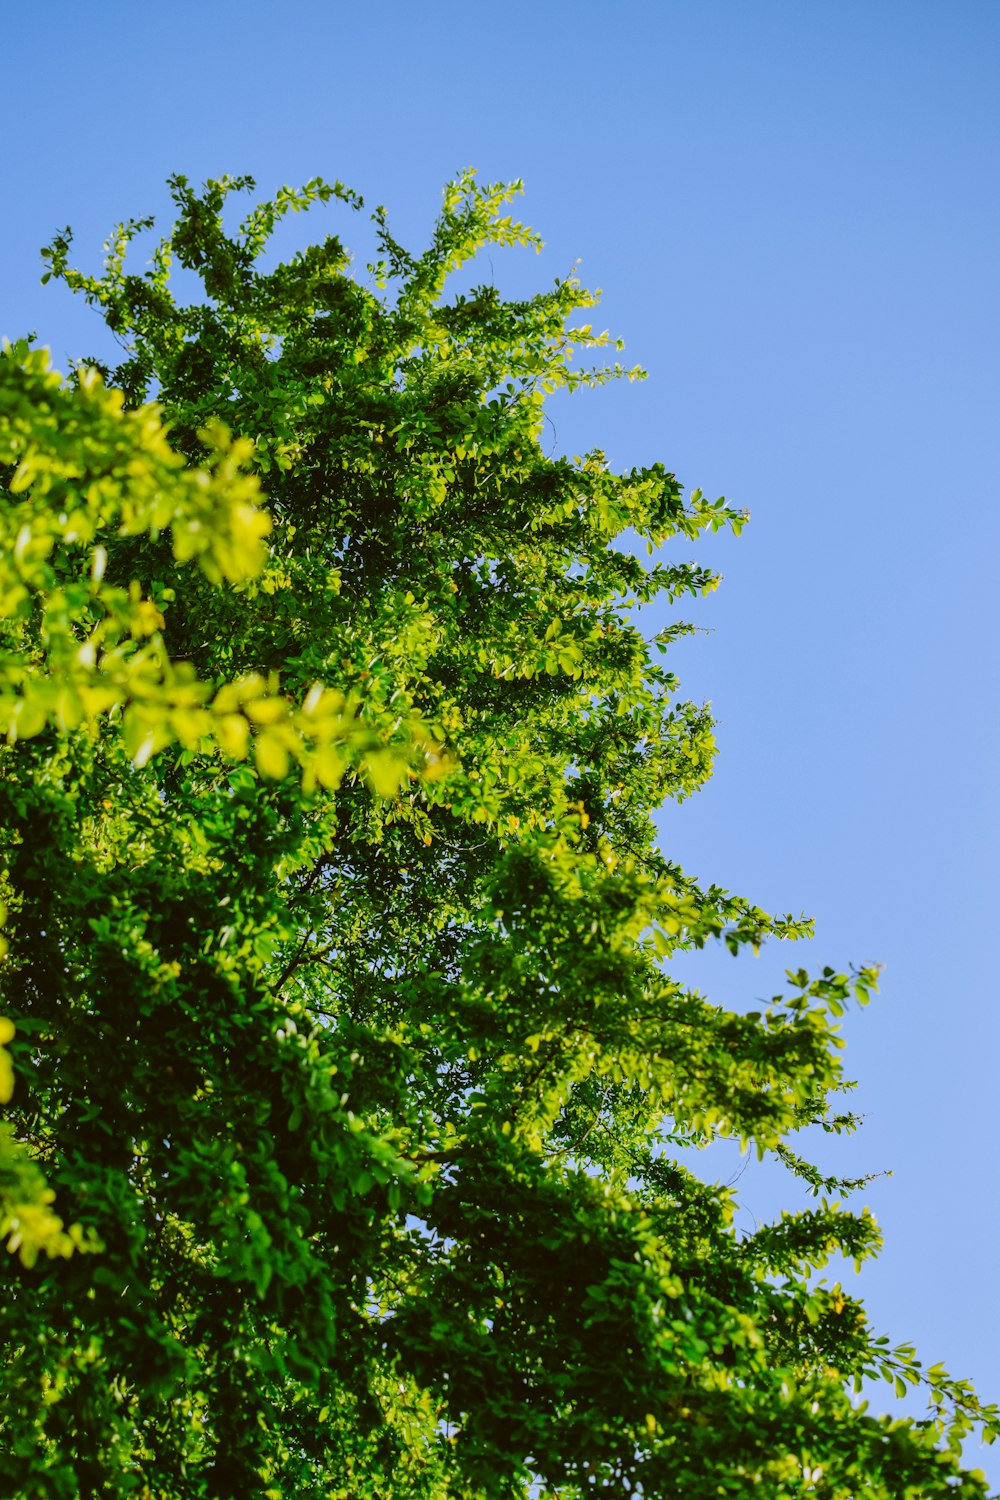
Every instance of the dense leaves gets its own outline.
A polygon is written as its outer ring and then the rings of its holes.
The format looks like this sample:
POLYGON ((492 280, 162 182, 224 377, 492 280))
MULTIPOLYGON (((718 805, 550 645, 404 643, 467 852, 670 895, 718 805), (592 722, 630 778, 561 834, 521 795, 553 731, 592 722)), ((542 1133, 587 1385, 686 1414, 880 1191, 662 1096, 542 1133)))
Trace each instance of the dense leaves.
POLYGON ((656 848, 651 812, 698 789, 712 770, 711 720, 656 658, 688 627, 678 621, 646 641, 634 607, 714 588, 714 575, 677 554, 703 530, 741 526, 743 515, 683 489, 662 466, 614 475, 601 455, 549 457, 541 444, 545 395, 630 372, 576 363, 608 340, 572 320, 595 302, 572 278, 522 302, 472 282, 467 264, 482 246, 537 243, 507 212, 511 188, 452 184, 427 251, 410 255, 375 213, 379 255, 360 279, 334 237, 269 270, 264 252, 280 218, 319 202, 360 209, 356 194, 320 181, 282 192, 227 230, 226 198, 251 182, 172 183, 178 220, 141 275, 125 265, 143 220, 119 228, 100 276, 73 269, 68 231, 48 248, 49 271, 92 302, 125 347, 122 364, 61 380, 24 344, 0 357, 0 680, 3 895, 7 911, 0 1091, 9 1104, 0 1175, 4 1237, 2 1472, 17 1496, 310 1497, 572 1494, 894 1496, 981 1495, 982 1481, 959 1470, 959 1441, 983 1412, 969 1388, 875 1337, 858 1300, 811 1275, 834 1253, 860 1261, 879 1245, 874 1221, 831 1202, 738 1235, 731 1194, 692 1173, 690 1148, 725 1134, 779 1157, 819 1195, 860 1185, 822 1176, 788 1140, 811 1123, 846 1131, 837 1022, 850 996, 866 999, 875 974, 798 973, 764 1013, 731 1013, 669 978, 673 952, 723 940, 734 951, 809 930, 689 878, 656 848), (928 1389, 926 1421, 879 1419, 848 1392, 878 1373, 928 1389), (175 300, 173 265, 201 281, 193 303, 175 300), (639 563, 636 537, 662 560, 639 563))

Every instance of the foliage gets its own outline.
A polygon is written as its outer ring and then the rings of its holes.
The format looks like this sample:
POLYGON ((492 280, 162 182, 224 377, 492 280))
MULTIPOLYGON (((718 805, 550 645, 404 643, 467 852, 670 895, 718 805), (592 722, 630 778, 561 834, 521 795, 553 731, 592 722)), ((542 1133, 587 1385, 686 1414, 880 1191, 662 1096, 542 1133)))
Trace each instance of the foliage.
POLYGON ((654 657, 689 627, 675 622, 648 643, 630 610, 714 588, 716 577, 672 549, 743 515, 683 489, 661 465, 614 475, 600 453, 554 459, 542 450, 544 396, 630 371, 574 363, 608 339, 570 320, 595 302, 571 277, 527 301, 445 285, 484 246, 538 243, 506 210, 513 189, 453 183, 426 252, 407 253, 377 211, 378 260, 357 280, 336 237, 266 270, 268 237, 287 212, 357 196, 317 180, 257 207, 230 233, 225 199, 251 182, 172 183, 178 220, 141 275, 126 269, 126 251, 150 220, 119 228, 100 276, 72 268, 68 231, 48 248, 49 272, 92 302, 125 347, 121 365, 62 380, 25 344, 0 359, 0 669, 2 856, 9 947, 0 969, 11 1133, 0 1148, 6 1256, 0 1461, 17 1496, 314 1497, 641 1493, 648 1496, 979 1496, 983 1482, 960 1469, 959 1441, 984 1412, 970 1389, 875 1336, 857 1299, 811 1276, 834 1253, 861 1261, 879 1245, 874 1221, 820 1196, 860 1185, 824 1177, 788 1143, 806 1125, 849 1131, 857 1122, 830 1101, 843 1084, 837 1019, 876 975, 800 972, 763 1013, 731 1013, 669 978, 672 953, 722 940, 733 950, 810 930, 688 877, 657 849, 651 811, 700 787, 712 770, 711 719, 654 657), (722 1134, 779 1157, 817 1193, 817 1207, 739 1236, 729 1190, 699 1180, 687 1150, 722 1134), (928 1387, 927 1420, 877 1418, 847 1392, 876 1374, 928 1387), (202 283, 191 304, 174 298, 173 265, 202 283), (665 553, 648 569, 622 543, 636 537, 665 553))

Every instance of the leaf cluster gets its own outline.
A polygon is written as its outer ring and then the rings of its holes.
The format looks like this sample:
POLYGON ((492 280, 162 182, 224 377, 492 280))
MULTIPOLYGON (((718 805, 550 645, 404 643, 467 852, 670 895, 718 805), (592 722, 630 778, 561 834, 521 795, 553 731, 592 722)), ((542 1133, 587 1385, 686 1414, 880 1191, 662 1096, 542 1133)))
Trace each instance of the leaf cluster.
POLYGON ((822 1173, 789 1143, 807 1125, 846 1130, 838 1018, 875 986, 875 971, 790 973, 790 992, 759 1012, 731 1012, 670 978, 672 954, 722 941, 734 952, 811 930, 684 873, 657 847, 652 812, 701 788, 715 753, 711 719, 659 660, 686 623, 645 638, 638 607, 708 590, 719 580, 685 551, 702 532, 743 525, 744 513, 684 489, 663 465, 614 474, 600 452, 552 458, 542 444, 546 395, 637 371, 585 362, 611 342, 578 317, 597 303, 571 276, 528 300, 505 300, 490 283, 452 294, 449 279, 487 245, 538 245, 507 209, 515 187, 479 186, 468 173, 450 186, 427 250, 409 253, 376 210, 377 257, 359 278, 335 235, 268 270, 268 239, 286 213, 362 201, 339 183, 284 189, 228 230, 230 199, 251 181, 172 182, 177 221, 138 274, 127 254, 152 221, 119 226, 98 275, 74 269, 68 231, 47 248, 48 271, 92 303, 124 346, 119 367, 62 381, 25 345, 0 357, 0 841, 9 943, 0 970, 10 1134, 0 1145, 0 1194, 9 1249, 1 1309, 7 1400, 0 1417, 3 1472, 21 1496, 303 1497, 617 1494, 790 1497, 981 1496, 982 1479, 961 1469, 958 1443, 973 1421, 997 1422, 966 1386, 878 1341, 859 1302, 812 1275, 834 1254, 861 1261, 879 1245, 873 1220, 830 1201, 740 1236, 731 1192, 692 1171, 692 1151, 721 1134, 778 1157, 819 1196, 864 1185, 822 1173), (850 1385, 875 1373, 928 1386, 926 1420, 880 1418, 852 1401, 850 1385), (198 279, 194 301, 178 300, 172 267, 198 279), (648 568, 622 544, 636 536, 660 557, 648 568))

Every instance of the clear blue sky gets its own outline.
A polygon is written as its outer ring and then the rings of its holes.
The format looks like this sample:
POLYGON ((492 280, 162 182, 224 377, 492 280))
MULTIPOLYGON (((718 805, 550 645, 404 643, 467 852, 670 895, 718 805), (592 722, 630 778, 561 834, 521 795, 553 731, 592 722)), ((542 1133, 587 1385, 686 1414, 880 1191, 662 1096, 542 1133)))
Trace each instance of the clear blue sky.
MULTIPOLYGON (((96 324, 58 288, 39 288, 38 246, 69 222, 86 263, 118 218, 166 210, 165 175, 252 172, 263 190, 319 174, 339 177, 390 209, 399 236, 419 243, 450 174, 471 163, 487 178, 524 177, 524 213, 548 241, 543 259, 495 267, 501 284, 541 286, 581 257, 584 282, 605 288, 602 318, 652 376, 644 385, 586 394, 552 409, 559 448, 603 446, 617 466, 663 459, 685 482, 749 507, 753 523, 741 540, 702 547, 727 575, 721 591, 696 609, 706 629, 676 654, 689 695, 714 701, 721 750, 713 783, 662 821, 666 847, 684 866, 773 908, 816 915, 816 943, 739 962, 707 956, 687 972, 718 999, 743 1005, 778 988, 784 964, 883 960, 883 994, 870 1012, 848 1018, 848 1064, 868 1126, 823 1159, 851 1170, 894 1169, 869 1195, 888 1244, 860 1286, 883 1329, 1000 1398, 997 919, 999 810, 994 656, 999 633, 1000 4, 995 0, 667 0, 618 6, 581 0, 352 5, 320 0, 72 4, 9 7, 4 22, 5 111, 0 252, 0 333, 38 332, 59 360, 101 350, 96 324)), ((746 1211, 764 1218, 776 1205, 773 1180, 752 1164, 739 1182, 746 1211)), ((357 239, 358 219, 336 226, 357 239)))

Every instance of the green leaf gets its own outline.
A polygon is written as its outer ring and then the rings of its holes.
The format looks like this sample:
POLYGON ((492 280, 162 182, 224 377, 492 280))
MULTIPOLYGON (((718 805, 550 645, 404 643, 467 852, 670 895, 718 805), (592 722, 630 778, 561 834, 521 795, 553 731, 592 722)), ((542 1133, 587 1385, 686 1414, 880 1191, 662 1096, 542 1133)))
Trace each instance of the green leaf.
POLYGON ((261 775, 277 780, 283 779, 289 772, 291 761, 288 747, 281 735, 269 730, 264 730, 254 737, 254 757, 257 768, 261 775))

